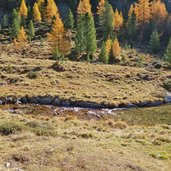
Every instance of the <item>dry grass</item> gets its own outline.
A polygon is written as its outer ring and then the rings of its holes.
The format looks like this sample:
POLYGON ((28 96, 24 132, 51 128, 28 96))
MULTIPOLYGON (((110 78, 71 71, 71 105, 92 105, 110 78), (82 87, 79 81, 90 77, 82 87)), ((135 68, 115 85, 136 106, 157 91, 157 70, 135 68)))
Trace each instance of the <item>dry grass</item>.
POLYGON ((54 117, 49 117, 48 121, 46 116, 40 114, 34 115, 34 118, 29 115, 24 114, 24 108, 23 110, 23 114, 15 113, 17 114, 11 114, 6 111, 0 110, 0 123, 11 122, 19 123, 25 126, 24 130, 17 131, 5 136, 0 135, 0 170, 7 170, 11 171, 20 168, 29 171, 37 170, 48 171, 55 171, 59 170, 68 171, 87 171, 91 170, 104 171, 123 171, 121 170, 128 171, 135 170, 142 171, 146 170, 155 171, 170 171, 171 164, 170 155, 170 148, 171 150, 170 142, 166 141, 160 141, 161 145, 154 144, 153 142, 158 137, 162 140, 161 130, 164 132, 163 138, 171 134, 170 129, 164 129, 159 125, 151 127, 135 126, 130 126, 126 129, 114 129, 106 124, 106 120, 91 120, 67 119, 67 123, 63 120, 64 116, 54 117), (4 166, 10 164, 9 168, 4 166), (143 139, 141 135, 145 136, 143 139), (55 132, 57 134, 51 134, 55 132))
POLYGON ((11 49, 10 45, 0 45, 0 85, 0 92, 1 96, 18 96, 16 97, 25 96, 42 96, 46 95, 59 96, 61 99, 73 101, 87 101, 113 105, 133 103, 134 102, 161 100, 163 98, 165 91, 161 86, 163 82, 171 73, 170 71, 154 70, 149 71, 143 68, 131 67, 126 66, 108 65, 92 64, 84 62, 68 62, 70 61, 56 63, 53 61, 48 59, 50 56, 48 49, 42 50, 40 45, 36 46, 41 48, 31 47, 31 50, 23 52, 23 54, 14 53, 11 49), (27 76, 31 73, 36 76, 35 79, 31 79, 27 76), (37 57, 36 54, 40 54, 37 57))

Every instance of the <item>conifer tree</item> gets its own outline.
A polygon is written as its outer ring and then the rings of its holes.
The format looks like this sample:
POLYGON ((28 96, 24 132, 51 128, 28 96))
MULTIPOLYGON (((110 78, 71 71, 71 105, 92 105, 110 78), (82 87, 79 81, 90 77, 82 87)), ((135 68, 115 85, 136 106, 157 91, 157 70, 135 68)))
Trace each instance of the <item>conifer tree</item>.
POLYGON ((155 21, 153 21, 152 18, 147 26, 145 33, 146 33, 144 37, 145 39, 145 40, 149 41, 153 32, 157 29, 157 27, 155 21))
POLYGON ((108 64, 109 60, 109 57, 106 51, 106 43, 104 42, 103 41, 102 45, 99 57, 99 61, 105 64, 108 64))
POLYGON ((144 27, 144 25, 148 23, 150 21, 151 15, 151 11, 150 4, 149 0, 139 0, 139 2, 137 6, 134 7, 138 8, 133 10, 137 10, 135 12, 137 21, 139 25, 140 26, 144 27))
POLYGON ((112 41, 110 37, 108 37, 108 39, 106 41, 106 52, 109 57, 112 49, 112 41))
POLYGON ((28 8, 27 8, 25 0, 22 0, 21 3, 19 10, 19 15, 25 19, 27 18, 28 14, 28 8))
POLYGON ((7 27, 9 23, 8 17, 9 16, 5 15, 3 17, 3 27, 7 27))
POLYGON ((18 17, 16 18, 14 18, 12 24, 11 32, 12 38, 17 38, 18 33, 19 35, 20 29, 20 25, 19 24, 18 17))
POLYGON ((114 14, 112 6, 108 3, 108 2, 107 0, 105 4, 104 11, 103 10, 102 14, 99 15, 99 23, 100 29, 103 34, 103 38, 106 40, 110 35, 111 39, 113 36, 114 26, 113 28, 114 23, 113 25, 113 20, 114 14))
POLYGON ((52 53, 53 51, 53 54, 57 47, 59 51, 64 55, 69 53, 70 51, 70 42, 68 38, 67 37, 67 33, 65 31, 64 26, 60 17, 58 16, 57 16, 52 27, 52 29, 50 33, 48 33, 48 39, 50 43, 51 41, 52 45, 52 53))
POLYGON ((45 9, 45 12, 44 16, 45 20, 49 23, 51 23, 53 18, 55 17, 56 18, 60 17, 59 14, 59 12, 56 4, 54 0, 47 0, 47 5, 45 9))
POLYGON ((13 9, 12 14, 12 21, 11 34, 12 38, 17 38, 17 36, 20 30, 20 23, 18 14, 16 10, 17 9, 13 9))
POLYGON ((30 40, 35 36, 35 32, 34 25, 32 20, 30 20, 28 28, 29 34, 29 38, 30 40))
POLYGON ((153 53, 157 53, 159 51, 160 45, 160 40, 159 35, 156 29, 152 34, 151 36, 150 43, 150 47, 153 53))
POLYGON ((79 15, 77 21, 77 28, 76 32, 75 41, 76 46, 75 48, 77 53, 79 53, 79 54, 85 51, 86 47, 85 31, 85 22, 84 17, 83 15, 79 15))
POLYGON ((74 16, 71 10, 72 9, 69 9, 67 17, 65 23, 65 27, 69 29, 73 29, 74 27, 74 16))
POLYGON ((80 0, 77 10, 77 14, 82 15, 86 14, 87 13, 91 15, 92 14, 91 9, 91 7, 90 0, 80 0))
POLYGON ((114 14, 114 29, 116 32, 120 30, 119 29, 123 26, 123 18, 122 13, 119 13, 117 9, 114 14))
POLYGON ((105 0, 99 0, 99 3, 97 9, 97 14, 100 15, 104 12, 105 8, 105 0))
POLYGON ((115 38, 115 39, 112 46, 112 54, 114 61, 120 61, 121 60, 120 57, 121 51, 121 47, 120 46, 117 38, 115 38))
POLYGON ((151 6, 151 12, 152 20, 156 22, 155 23, 157 24, 158 27, 164 26, 163 25, 166 20, 168 16, 168 14, 165 4, 159 0, 156 0, 155 2, 154 0, 151 6))
POLYGON ((27 42, 27 35, 24 29, 24 27, 21 27, 21 28, 18 35, 17 36, 17 41, 21 43, 27 42))
POLYGON ((168 61, 168 63, 171 69, 171 38, 170 38, 166 51, 164 55, 164 59, 167 63, 168 61))
POLYGON ((88 56, 93 54, 96 51, 97 47, 96 32, 94 21, 93 16, 87 13, 86 13, 84 19, 85 17, 85 30, 86 46, 86 52, 88 56))
POLYGON ((36 1, 33 7, 33 17, 34 21, 40 23, 42 19, 41 14, 38 7, 38 3, 37 5, 36 1))
POLYGON ((137 33, 136 20, 136 16, 134 12, 133 11, 130 17, 129 15, 128 22, 128 32, 129 38, 132 42, 132 40, 136 40, 137 33))

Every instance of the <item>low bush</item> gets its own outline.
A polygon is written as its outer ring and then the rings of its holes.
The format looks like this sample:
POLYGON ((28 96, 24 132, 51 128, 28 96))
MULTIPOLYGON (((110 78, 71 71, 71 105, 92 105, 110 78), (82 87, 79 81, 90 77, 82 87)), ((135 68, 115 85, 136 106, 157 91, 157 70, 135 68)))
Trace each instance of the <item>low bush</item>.
POLYGON ((30 79, 36 79, 38 75, 37 72, 31 71, 27 74, 27 77, 30 79))
POLYGON ((11 134, 15 134, 17 132, 22 131, 24 127, 22 123, 15 122, 13 121, 8 121, 10 122, 6 122, 0 123, 0 134, 2 135, 6 135, 6 136, 11 134))

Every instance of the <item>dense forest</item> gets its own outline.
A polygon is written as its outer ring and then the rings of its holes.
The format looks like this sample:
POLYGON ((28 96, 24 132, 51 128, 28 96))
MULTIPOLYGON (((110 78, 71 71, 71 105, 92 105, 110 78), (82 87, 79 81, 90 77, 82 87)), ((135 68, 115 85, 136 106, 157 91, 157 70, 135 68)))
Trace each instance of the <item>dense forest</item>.
POLYGON ((171 28, 171 16, 169 12, 169 1, 163 2, 159 0, 150 1, 148 0, 140 0, 135 2, 131 1, 116 1, 108 0, 110 1, 100 0, 94 1, 84 0, 66 1, 42 0, 34 1, 36 0, 25 1, 8 0, 6 4, 0 1, 3 10, 1 20, 1 31, 3 34, 5 29, 5 34, 9 36, 8 40, 12 41, 16 49, 20 49, 28 43, 27 41, 38 40, 45 36, 52 47, 53 59, 65 59, 65 57, 74 55, 75 60, 85 55, 87 60, 97 60, 94 56, 98 54, 98 61, 106 64, 109 63, 115 63, 126 60, 120 57, 122 49, 121 45, 127 46, 132 48, 136 45, 140 44, 141 47, 143 44, 148 45, 149 53, 160 54, 160 58, 165 59, 171 66, 171 40, 169 43, 169 39, 171 35, 170 26, 171 28))

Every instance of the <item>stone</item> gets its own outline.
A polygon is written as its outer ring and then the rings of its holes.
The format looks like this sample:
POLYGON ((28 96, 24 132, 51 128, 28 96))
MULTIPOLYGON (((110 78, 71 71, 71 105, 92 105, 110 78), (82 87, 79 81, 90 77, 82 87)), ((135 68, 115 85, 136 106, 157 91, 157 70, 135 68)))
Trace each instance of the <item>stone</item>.
POLYGON ((72 104, 68 101, 64 101, 63 103, 62 101, 62 106, 64 107, 68 107, 72 104))
POLYGON ((61 100, 57 97, 53 99, 55 100, 52 101, 52 105, 59 106, 61 104, 61 100))
POLYGON ((104 106, 103 105, 91 102, 77 102, 75 106, 77 107, 88 108, 96 108, 94 109, 99 108, 103 108, 104 106))
POLYGON ((28 101, 27 97, 22 97, 24 98, 20 98, 20 101, 23 103, 28 103, 28 101))
POLYGON ((167 92, 164 99, 166 103, 171 103, 171 93, 167 92))
POLYGON ((40 100, 40 104, 49 105, 52 103, 52 97, 50 96, 43 96, 45 97, 41 97, 40 100))
POLYGON ((8 162, 7 162, 3 165, 7 168, 9 168, 11 164, 8 162))
POLYGON ((38 104, 40 100, 40 98, 38 97, 34 97, 30 98, 29 102, 31 103, 38 104))

